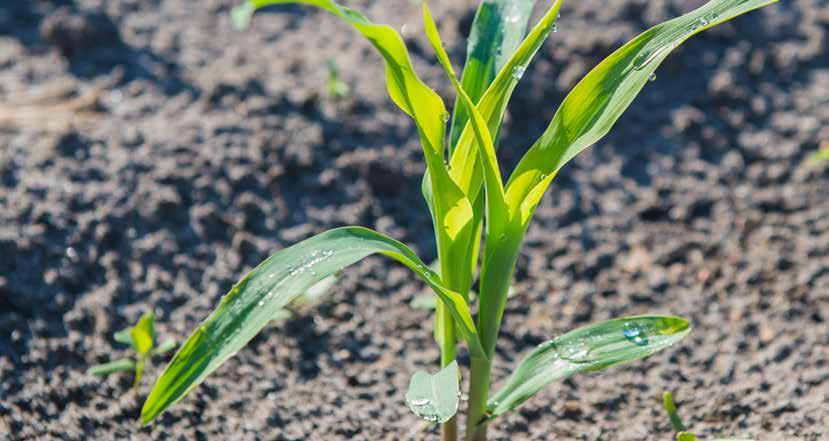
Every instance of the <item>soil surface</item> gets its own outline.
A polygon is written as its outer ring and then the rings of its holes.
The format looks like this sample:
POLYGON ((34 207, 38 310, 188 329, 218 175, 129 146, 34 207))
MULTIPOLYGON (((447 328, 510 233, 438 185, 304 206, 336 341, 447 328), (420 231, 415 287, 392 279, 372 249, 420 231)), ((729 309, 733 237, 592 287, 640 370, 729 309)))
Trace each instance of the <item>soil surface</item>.
MULTIPOLYGON (((377 256, 349 268, 322 304, 274 324, 150 428, 138 427, 139 406, 128 375, 99 378, 86 374, 87 367, 129 354, 111 336, 153 307, 160 337, 186 338, 242 273, 279 249, 332 227, 350 224, 370 226, 412 245, 425 260, 435 259, 432 230, 419 187, 424 164, 413 125, 387 98, 379 56, 347 26, 321 12, 289 5, 258 15, 249 31, 235 32, 228 17, 230 0, 0 1, 0 439, 372 440, 437 439, 437 427, 418 420, 404 405, 404 392, 415 369, 435 370, 439 356, 431 335, 431 311, 412 309, 408 303, 425 289, 408 271, 377 256), (325 60, 334 59, 353 94, 336 103, 325 97, 325 60)), ((766 440, 820 440, 829 438, 829 166, 811 164, 808 157, 829 139, 829 5, 825 0, 787 0, 697 36, 670 56, 608 137, 565 168, 540 205, 518 265, 515 296, 509 302, 494 369, 496 388, 523 354, 546 339, 592 321, 646 312, 679 314, 693 320, 695 331, 678 346, 634 364, 553 384, 492 427, 493 439, 623 440, 672 439, 668 421, 659 406, 663 390, 674 390, 687 425, 706 438, 730 435, 766 440)), ((587 70, 638 32, 701 3, 683 0, 566 1, 559 25, 518 87, 502 138, 501 163, 510 167, 543 130, 561 99, 587 70)), ((424 38, 417 1, 348 1, 377 21, 403 26, 417 70, 450 102, 455 99, 424 38)), ((474 0, 433 2, 432 6, 453 59, 462 61, 474 0)), ((166 360, 157 359, 139 390, 144 397, 166 360)))

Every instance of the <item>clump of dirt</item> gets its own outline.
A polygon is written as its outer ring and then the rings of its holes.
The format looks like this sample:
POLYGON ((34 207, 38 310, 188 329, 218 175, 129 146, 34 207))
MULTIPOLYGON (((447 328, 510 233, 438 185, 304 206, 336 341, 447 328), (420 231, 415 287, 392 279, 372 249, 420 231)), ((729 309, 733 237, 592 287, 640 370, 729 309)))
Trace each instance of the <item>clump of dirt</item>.
MULTIPOLYGON (((151 428, 138 427, 140 404, 130 392, 130 376, 101 379, 84 373, 91 365, 124 355, 110 336, 154 307, 159 334, 184 339, 242 274, 276 250, 329 228, 351 223, 372 227, 411 244, 426 261, 435 257, 431 225, 419 188, 424 165, 412 123, 386 97, 379 57, 346 26, 326 14, 290 5, 256 16, 251 31, 233 32, 227 2, 39 1, 0 3, 0 326, 0 432, 12 439, 436 439, 436 427, 420 422, 404 405, 405 388, 415 369, 434 369, 439 355, 432 340, 430 313, 407 306, 424 288, 404 269, 374 257, 350 268, 322 306, 269 328, 151 428), (335 104, 325 99, 325 61, 334 58, 353 95, 335 104)), ((533 344, 589 322, 650 311, 691 317, 695 331, 679 346, 632 365, 556 383, 492 426, 493 439, 668 440, 671 428, 659 405, 663 390, 674 390, 687 423, 702 436, 816 440, 829 437, 829 353, 829 168, 807 159, 829 136, 829 15, 821 0, 781 2, 695 37, 671 56, 607 138, 565 168, 541 203, 518 264, 516 294, 509 302, 494 370, 495 388, 533 344)), ((544 128, 564 94, 598 61, 642 30, 691 8, 687 2, 626 0, 566 2, 559 26, 517 88, 499 154, 505 167, 513 165, 544 128)), ((453 95, 420 32, 420 9, 407 0, 348 3, 376 20, 411 30, 406 38, 418 71, 452 103, 453 95)), ((432 4, 453 59, 461 61, 475 1, 432 4)))

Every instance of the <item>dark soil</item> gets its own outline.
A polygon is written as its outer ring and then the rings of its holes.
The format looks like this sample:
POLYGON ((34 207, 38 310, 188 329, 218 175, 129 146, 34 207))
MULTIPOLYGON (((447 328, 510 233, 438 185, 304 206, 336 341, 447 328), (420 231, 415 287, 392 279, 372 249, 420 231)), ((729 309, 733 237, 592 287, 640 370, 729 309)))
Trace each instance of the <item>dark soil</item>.
MULTIPOLYGON (((231 1, 4 0, 0 10, 0 439, 239 439, 436 439, 437 429, 418 420, 402 403, 410 375, 417 369, 436 369, 439 354, 432 339, 430 312, 407 306, 425 288, 403 268, 373 257, 349 269, 323 305, 269 328, 151 428, 138 428, 139 406, 126 375, 101 379, 84 373, 89 366, 128 354, 111 336, 154 307, 160 336, 185 339, 241 274, 275 251, 331 227, 352 223, 372 227, 411 244, 426 261, 435 257, 430 220, 419 190, 424 165, 412 124, 385 96, 380 58, 345 25, 320 12, 288 5, 258 16, 249 32, 233 32, 228 15, 231 1), (325 59, 334 58, 354 94, 338 104, 324 97, 325 59)), ((493 426, 495 439, 668 440, 672 435, 659 403, 663 390, 674 390, 687 423, 703 436, 730 435, 767 440, 823 440, 829 435, 829 165, 811 165, 808 156, 829 139, 829 5, 825 0, 787 0, 694 38, 669 58, 609 136, 567 167, 541 204, 516 271, 518 295, 509 301, 494 374, 498 384, 522 355, 542 340, 589 322, 647 311, 691 317, 696 329, 681 345, 635 364, 556 383, 493 426)), ((563 96, 591 66, 646 27, 686 11, 700 1, 660 0, 567 1, 558 33, 552 35, 516 92, 501 149, 503 164, 512 166, 546 125, 563 96)), ((418 4, 406 0, 348 2, 376 20, 406 27, 412 55, 425 80, 454 99, 423 38, 418 4)), ((461 61, 474 1, 431 2, 452 56, 461 61)), ((157 359, 140 391, 145 396, 164 361, 157 359)))

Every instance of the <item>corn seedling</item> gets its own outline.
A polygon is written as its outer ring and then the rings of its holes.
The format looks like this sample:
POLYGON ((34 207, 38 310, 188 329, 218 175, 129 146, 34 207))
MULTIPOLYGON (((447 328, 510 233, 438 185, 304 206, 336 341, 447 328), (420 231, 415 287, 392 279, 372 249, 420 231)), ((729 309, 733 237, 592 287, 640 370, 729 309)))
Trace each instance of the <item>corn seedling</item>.
POLYGON ((348 97, 350 92, 350 88, 347 83, 340 79, 339 70, 335 60, 329 58, 326 62, 326 66, 328 75, 326 85, 326 89, 328 98, 334 101, 348 97))
MULTIPOLYGON (((677 409, 673 400, 672 392, 666 391, 663 396, 663 406, 669 417, 672 428, 677 432, 676 437, 676 441, 697 441, 698 437, 693 433, 686 430, 686 428, 677 412, 677 409)), ((753 441, 749 439, 725 438, 719 438, 712 441, 753 441)))
POLYGON ((817 150, 811 154, 809 159, 812 164, 816 166, 829 161, 829 141, 822 142, 817 150))
POLYGON ((154 355, 162 355, 171 351, 176 347, 175 340, 166 340, 157 345, 154 327, 154 316, 152 312, 146 312, 139 320, 135 326, 116 332, 113 337, 116 342, 131 346, 135 353, 134 357, 117 360, 91 367, 87 372, 94 375, 103 376, 119 372, 134 372, 133 388, 137 392, 146 365, 154 355))
POLYGON ((423 8, 426 34, 458 97, 451 116, 440 97, 420 80, 413 68, 404 40, 393 27, 374 23, 359 12, 328 0, 251 0, 233 10, 234 22, 244 28, 259 7, 296 2, 317 7, 342 19, 372 44, 385 61, 387 90, 393 102, 413 120, 422 145, 426 166, 422 189, 434 227, 440 271, 430 269, 411 249, 398 241, 362 227, 350 226, 329 230, 276 253, 243 277, 186 341, 156 383, 143 408, 141 418, 145 425, 180 400, 255 336, 285 305, 318 281, 372 254, 384 254, 416 272, 436 295, 435 336, 440 349, 442 370, 435 374, 415 372, 405 397, 409 407, 423 419, 440 424, 442 440, 457 440, 456 414, 461 400, 457 354, 459 341, 469 351, 470 366, 465 439, 485 441, 489 424, 527 400, 551 382, 580 373, 597 371, 644 357, 676 343, 690 331, 690 322, 674 316, 652 315, 619 318, 584 326, 549 340, 531 351, 493 393, 490 372, 514 268, 524 237, 540 199, 561 168, 582 151, 603 137, 645 86, 668 54, 691 36, 776 0, 712 0, 695 10, 647 30, 611 54, 586 75, 563 100, 548 127, 504 182, 496 156, 498 136, 508 101, 532 58, 555 28, 562 0, 554 0, 533 29, 526 28, 534 0, 483 0, 474 19, 462 78, 457 78, 427 6, 423 8), (478 271, 477 314, 472 316, 470 289, 478 271))

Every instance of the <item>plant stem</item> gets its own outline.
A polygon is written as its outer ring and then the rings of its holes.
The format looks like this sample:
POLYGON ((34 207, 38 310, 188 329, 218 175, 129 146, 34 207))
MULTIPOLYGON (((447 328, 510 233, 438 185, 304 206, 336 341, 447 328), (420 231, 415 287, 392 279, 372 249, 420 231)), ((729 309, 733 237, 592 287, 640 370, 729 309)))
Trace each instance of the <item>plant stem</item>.
POLYGON ((469 389, 469 404, 466 425, 466 441, 486 441, 487 437, 487 428, 486 424, 478 424, 485 418, 490 382, 491 361, 489 359, 473 358, 471 362, 471 371, 469 389))
MULTIPOLYGON (((442 301, 438 301, 436 314, 441 318, 435 323, 442 328, 437 331, 440 333, 442 342, 441 349, 441 368, 445 367, 452 363, 456 357, 456 347, 455 324, 442 301)), ((457 426, 456 417, 453 417, 441 425, 441 441, 457 441, 457 426)))

